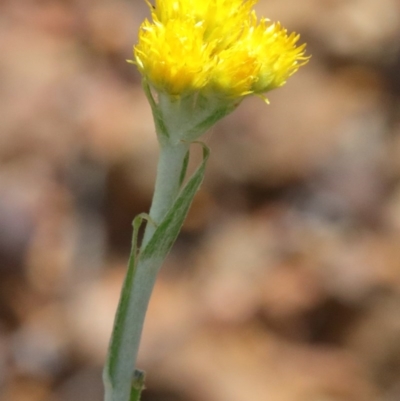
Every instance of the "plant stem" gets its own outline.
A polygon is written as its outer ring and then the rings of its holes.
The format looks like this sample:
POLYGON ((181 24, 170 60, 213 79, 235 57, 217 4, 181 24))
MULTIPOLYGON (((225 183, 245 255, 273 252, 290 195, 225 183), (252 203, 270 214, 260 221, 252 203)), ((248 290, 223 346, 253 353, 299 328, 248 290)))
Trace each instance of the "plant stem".
MULTIPOLYGON (((152 203, 150 210, 149 215, 153 222, 157 225, 159 224, 166 213, 172 205, 179 191, 181 185, 180 180, 180 176, 183 166, 185 157, 189 149, 189 144, 185 143, 180 143, 173 145, 161 146, 160 154, 157 169, 157 173, 152 203)), ((142 245, 144 247, 148 242, 154 232, 156 227, 150 222, 146 227, 142 245)))
MULTIPOLYGON (((109 376, 109 372, 105 370, 104 378, 105 392, 105 401, 129 401, 131 386, 146 312, 157 274, 163 262, 158 258, 154 258, 142 263, 140 257, 132 278, 133 282, 126 312, 126 324, 120 328, 122 333, 119 350, 112 376, 112 381, 109 376)), ((151 220, 147 223, 142 244, 142 250, 150 240, 156 228, 174 202, 179 192, 181 184, 180 180, 185 158, 189 148, 187 143, 179 143, 175 145, 168 144, 161 146, 154 194, 149 215, 151 220)), ((131 253, 129 262, 130 266, 136 255, 131 253)))

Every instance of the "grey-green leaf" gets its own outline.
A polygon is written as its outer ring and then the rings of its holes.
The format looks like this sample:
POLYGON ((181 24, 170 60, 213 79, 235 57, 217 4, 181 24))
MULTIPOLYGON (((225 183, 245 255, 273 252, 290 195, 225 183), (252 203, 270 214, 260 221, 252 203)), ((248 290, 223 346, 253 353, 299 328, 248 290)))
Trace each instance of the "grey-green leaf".
POLYGON ((194 173, 181 191, 170 210, 167 213, 163 220, 157 228, 149 242, 145 248, 141 253, 140 258, 141 262, 147 259, 164 259, 167 255, 176 239, 182 226, 187 214, 195 194, 201 185, 204 175, 207 160, 209 156, 209 149, 205 144, 201 143, 203 147, 203 160, 201 164, 194 173))
POLYGON ((129 401, 140 401, 141 397, 141 394, 145 386, 144 384, 145 380, 145 372, 137 369, 135 369, 133 376, 131 390, 130 397, 129 401))
POLYGON ((105 377, 109 382, 113 375, 114 370, 117 364, 121 341, 126 324, 127 311, 136 268, 137 262, 137 256, 138 244, 137 246, 139 228, 142 224, 144 219, 148 219, 147 214, 141 214, 136 216, 133 222, 133 234, 130 257, 129 259, 127 273, 124 282, 119 303, 116 314, 111 340, 106 364, 104 372, 105 377))

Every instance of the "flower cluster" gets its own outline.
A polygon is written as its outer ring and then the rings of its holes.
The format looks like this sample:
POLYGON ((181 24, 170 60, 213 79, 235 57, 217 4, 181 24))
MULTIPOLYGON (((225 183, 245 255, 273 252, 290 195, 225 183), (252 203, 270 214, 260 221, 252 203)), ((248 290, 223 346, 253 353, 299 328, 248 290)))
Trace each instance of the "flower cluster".
POLYGON ((294 33, 288 35, 286 30, 279 24, 264 18, 258 19, 253 8, 257 0, 157 0, 154 6, 149 3, 153 21, 145 20, 141 26, 138 43, 134 48, 134 62, 148 83, 159 92, 175 97, 185 96, 198 92, 205 96, 209 95, 230 99, 239 99, 251 94, 261 94, 285 84, 286 80, 302 65, 309 59, 305 55, 305 45, 295 46, 300 36, 294 33))

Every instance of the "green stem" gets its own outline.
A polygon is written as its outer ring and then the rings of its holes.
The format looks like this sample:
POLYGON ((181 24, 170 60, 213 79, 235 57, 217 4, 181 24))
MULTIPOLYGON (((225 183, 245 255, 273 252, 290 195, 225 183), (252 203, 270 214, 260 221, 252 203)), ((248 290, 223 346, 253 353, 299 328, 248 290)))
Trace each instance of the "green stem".
MULTIPOLYGON (((152 203, 149 214, 151 221, 158 225, 172 205, 181 187, 180 177, 186 155, 189 150, 189 143, 179 143, 176 145, 161 146, 160 154, 158 163, 156 180, 152 203)), ((155 225, 150 222, 147 226, 145 232, 142 247, 144 247, 148 242, 155 230, 155 225)))
MULTIPOLYGON (((105 396, 105 401, 128 401, 130 397, 131 387, 145 316, 157 274, 164 261, 155 257, 141 264, 140 257, 135 269, 129 269, 134 272, 132 277, 127 276, 126 280, 133 280, 128 303, 126 307, 126 326, 117 329, 120 335, 118 355, 115 359, 115 365, 106 367, 104 374, 105 396)), ((174 202, 179 192, 181 184, 181 175, 189 145, 185 143, 180 143, 175 145, 165 145, 161 147, 154 194, 150 212, 150 221, 147 223, 142 244, 142 250, 150 240, 156 228, 174 202)), ((129 261, 129 266, 133 266, 135 257, 135 249, 133 245, 129 261)))

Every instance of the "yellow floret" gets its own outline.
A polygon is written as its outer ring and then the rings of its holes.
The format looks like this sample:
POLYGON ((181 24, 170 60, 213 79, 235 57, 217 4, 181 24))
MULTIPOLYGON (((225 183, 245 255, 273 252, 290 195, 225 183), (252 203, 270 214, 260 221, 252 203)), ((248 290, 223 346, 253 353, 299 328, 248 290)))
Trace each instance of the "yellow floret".
POLYGON ((135 62, 144 78, 157 90, 172 96, 181 96, 196 92, 228 98, 240 98, 252 94, 261 94, 285 84, 286 80, 309 60, 305 55, 305 45, 295 46, 300 36, 294 33, 288 35, 286 30, 278 23, 273 23, 263 17, 259 22, 252 8, 257 0, 156 0, 155 6, 150 5, 153 22, 146 20, 141 26, 138 43, 134 49, 135 62))

